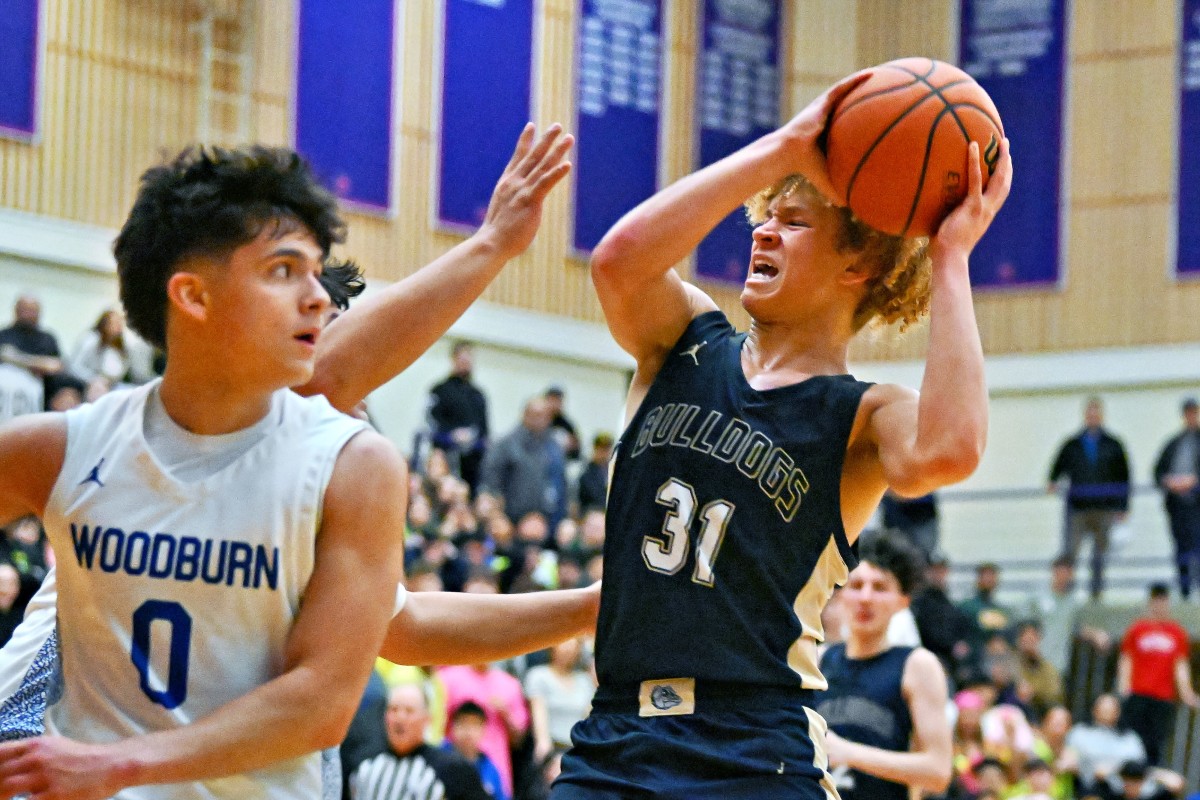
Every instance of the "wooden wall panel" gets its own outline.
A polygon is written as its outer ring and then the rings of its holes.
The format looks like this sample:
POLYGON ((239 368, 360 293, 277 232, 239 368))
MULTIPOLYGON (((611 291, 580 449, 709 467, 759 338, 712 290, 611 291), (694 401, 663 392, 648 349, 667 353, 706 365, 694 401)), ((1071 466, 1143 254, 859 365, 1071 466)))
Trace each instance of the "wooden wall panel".
POLYGON ((861 68, 897 58, 919 55, 952 60, 957 41, 955 5, 942 0, 858 0, 857 49, 858 62, 854 68, 861 68))
MULTIPOLYGON (((1200 283, 1177 285, 1167 274, 1176 146, 1175 83, 1178 0, 1073 0, 1069 70, 1065 281, 1061 291, 994 293, 976 298, 980 329, 988 353, 1011 353, 1193 341, 1200 338, 1200 283)), ((41 136, 34 144, 0 139, 0 206, 116 228, 129 207, 140 171, 197 136, 199 86, 198 4, 139 0, 48 0, 41 136)), ((362 261, 372 278, 392 280, 404 277, 463 239, 433 229, 431 191, 436 159, 440 0, 399 0, 400 82, 395 122, 394 163, 397 205, 391 217, 353 214, 346 252, 362 261)), ((916 53, 952 59, 956 50, 956 0, 788 0, 783 113, 793 113, 840 76, 880 61, 916 53)), ((290 143, 296 1, 219 0, 215 40, 232 49, 242 35, 243 3, 253 3, 253 98, 249 129, 253 138, 270 143, 290 143)), ((529 253, 508 268, 484 297, 493 302, 586 320, 602 319, 584 263, 568 257, 569 192, 562 186, 548 204, 542 231, 529 253)), ((695 132, 693 119, 699 0, 667 0, 663 180, 674 181, 691 171, 695 132)), ((578 0, 541 0, 535 119, 573 124, 574 37, 578 0)), ((919 326, 901 339, 887 331, 864 334, 853 348, 853 358, 913 358, 925 350, 926 328, 919 326)), ((233 142, 237 109, 228 103, 213 107, 214 142, 233 142)), ((736 290, 710 288, 721 306, 744 325, 736 290)), ((241 80, 235 66, 214 68, 216 86, 231 89, 241 80)))
POLYGON ((1168 145, 1175 137, 1176 107, 1174 99, 1176 60, 1172 52, 1144 56, 1142 51, 1134 58, 1113 58, 1076 64, 1073 70, 1072 93, 1069 109, 1071 122, 1068 185, 1074 206, 1144 201, 1169 202, 1175 180, 1174 147, 1168 145))
POLYGON ((197 48, 189 30, 188 4, 107 0, 79 3, 68 0, 46 0, 46 45, 43 69, 43 96, 40 140, 33 145, 0 139, 0 206, 109 226, 118 226, 131 203, 137 175, 148 165, 193 139, 195 126, 195 68, 197 48))
POLYGON ((1075 61, 1121 58, 1140 51, 1175 50, 1178 31, 1178 0, 1073 0, 1074 10, 1072 51, 1075 61))

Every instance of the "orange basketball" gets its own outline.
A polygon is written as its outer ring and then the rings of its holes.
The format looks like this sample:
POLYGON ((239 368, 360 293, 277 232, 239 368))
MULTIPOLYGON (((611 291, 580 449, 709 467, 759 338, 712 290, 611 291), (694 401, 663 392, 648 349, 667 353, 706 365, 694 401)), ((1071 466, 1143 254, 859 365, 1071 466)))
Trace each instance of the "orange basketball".
POLYGON ((930 236, 944 218, 965 196, 968 182, 967 169, 968 145, 978 141, 984 185, 998 162, 1003 129, 998 112, 984 89, 964 71, 947 63, 925 58, 905 58, 875 66, 871 77, 843 98, 832 114, 827 139, 828 168, 834 185, 859 219, 874 228, 893 235, 930 236))

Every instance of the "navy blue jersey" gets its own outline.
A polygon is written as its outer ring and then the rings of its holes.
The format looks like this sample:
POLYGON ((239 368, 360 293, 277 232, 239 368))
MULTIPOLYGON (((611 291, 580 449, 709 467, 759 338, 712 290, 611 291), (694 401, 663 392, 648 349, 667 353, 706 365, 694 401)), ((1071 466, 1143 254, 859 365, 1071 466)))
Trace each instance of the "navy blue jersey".
POLYGON ((695 318, 670 353, 618 445, 608 505, 601 608, 597 633, 597 667, 602 691, 659 678, 686 678, 701 682, 792 689, 824 689, 815 650, 823 635, 819 614, 835 585, 844 582, 854 561, 841 520, 840 487, 845 451, 865 385, 848 375, 813 377, 797 384, 763 391, 750 387, 739 361, 745 334, 738 334, 719 310, 695 318))
MULTIPOLYGON (((902 681, 905 664, 914 647, 894 647, 867 659, 852 659, 847 656, 844 643, 830 646, 822 657, 820 667, 830 687, 821 695, 817 710, 831 730, 851 741, 891 751, 908 751, 912 732, 912 721, 908 705, 902 694, 902 681)), ((854 770, 845 770, 843 774, 833 773, 842 800, 907 800, 910 791, 906 785, 885 780, 854 770)))

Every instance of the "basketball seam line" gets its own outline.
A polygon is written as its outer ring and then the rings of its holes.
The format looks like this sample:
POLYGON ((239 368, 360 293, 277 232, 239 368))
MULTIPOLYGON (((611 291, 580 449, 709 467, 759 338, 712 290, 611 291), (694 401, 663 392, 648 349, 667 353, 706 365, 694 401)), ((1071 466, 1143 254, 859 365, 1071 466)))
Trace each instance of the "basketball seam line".
POLYGON ((947 113, 954 115, 947 105, 937 116, 930 127, 920 173, 917 184, 917 190, 914 195, 906 221, 900 235, 904 236, 910 228, 918 204, 923 194, 925 177, 928 170, 928 165, 933 142, 939 123, 947 113))
MULTIPOLYGON (((877 137, 860 159, 853 172, 847 184, 846 195, 846 200, 849 204, 852 195, 854 186, 863 166, 867 161, 873 152, 892 130, 906 117, 922 104, 930 99, 931 95, 926 95, 918 100, 896 117, 877 137)), ((918 196, 920 188, 918 184, 918 196)))
MULTIPOLYGON (((838 107, 834 112, 832 121, 835 121, 845 112, 861 103, 871 99, 908 88, 914 85, 919 81, 921 77, 907 70, 898 70, 914 79, 909 83, 881 89, 856 99, 848 105, 838 107)), ((935 67, 931 59, 930 73, 935 67)), ((896 69, 900 68, 892 67, 896 69)))
MULTIPOLYGON (((932 91, 938 94, 945 104, 946 102, 945 98, 941 96, 941 90, 963 84, 964 80, 953 81, 944 85, 940 88, 935 86, 927 80, 927 76, 934 71, 935 65, 931 59, 931 70, 924 75, 920 75, 913 71, 906 68, 895 65, 885 65, 892 69, 897 70, 914 78, 914 82, 920 82, 925 84, 932 91)), ((979 110, 986 116, 998 132, 1002 129, 999 120, 993 117, 987 110, 980 107, 979 110)), ((967 134, 963 129, 964 135, 967 134)))
MULTIPOLYGON (((873 152, 887 135, 906 117, 930 97, 930 95, 921 98, 893 120, 879 135, 862 156, 852 173, 846 189, 846 202, 850 203, 854 186, 863 166, 873 152)), ((933 59, 929 59, 929 68, 924 75, 920 75, 910 70, 891 65, 890 67, 910 76, 915 80, 909 86, 921 81, 932 88, 925 78, 936 70, 936 64, 933 59)), ((916 195, 919 199, 922 185, 918 184, 916 188, 916 195)))

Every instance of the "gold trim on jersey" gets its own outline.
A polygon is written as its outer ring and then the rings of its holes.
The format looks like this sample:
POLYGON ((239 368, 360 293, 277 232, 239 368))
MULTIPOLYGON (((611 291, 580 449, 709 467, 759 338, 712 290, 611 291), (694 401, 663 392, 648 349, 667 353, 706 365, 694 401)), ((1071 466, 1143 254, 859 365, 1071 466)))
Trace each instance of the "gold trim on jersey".
POLYGON ((794 612, 801 625, 801 635, 788 650, 788 666, 801 677, 803 689, 824 690, 828 688, 828 684, 820 672, 817 645, 825 638, 820 615, 833 592, 835 585, 844 584, 848 577, 848 568, 840 553, 834 536, 830 536, 826 546, 814 566, 809 579, 798 594, 793 605, 794 612))
POLYGON ((808 736, 813 744, 814 752, 813 764, 823 772, 819 782, 825 792, 826 800, 840 800, 840 796, 829 772, 828 757, 825 748, 827 729, 826 721, 813 709, 805 707, 804 710, 809 722, 808 729, 808 736))

